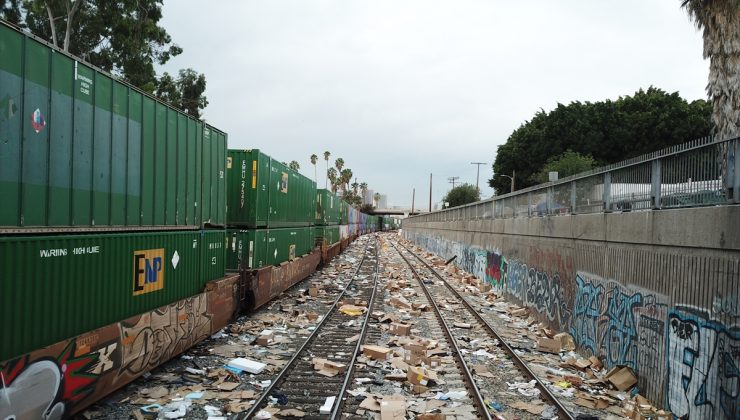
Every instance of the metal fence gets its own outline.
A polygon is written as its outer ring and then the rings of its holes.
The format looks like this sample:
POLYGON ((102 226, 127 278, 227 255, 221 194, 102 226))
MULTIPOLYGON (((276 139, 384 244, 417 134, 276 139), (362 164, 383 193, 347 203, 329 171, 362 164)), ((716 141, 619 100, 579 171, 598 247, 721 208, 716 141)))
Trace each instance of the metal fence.
POLYGON ((474 203, 410 217, 414 222, 470 220, 611 212, 622 212, 671 208, 734 204, 740 203, 740 138, 721 141, 706 137, 565 178, 474 203))

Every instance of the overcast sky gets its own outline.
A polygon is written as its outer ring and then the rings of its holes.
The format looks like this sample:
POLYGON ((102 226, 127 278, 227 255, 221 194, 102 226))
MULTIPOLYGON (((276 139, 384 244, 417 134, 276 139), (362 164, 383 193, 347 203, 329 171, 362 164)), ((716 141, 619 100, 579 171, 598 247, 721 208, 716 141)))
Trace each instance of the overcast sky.
MULTIPOLYGON (((450 187, 448 176, 476 184, 476 167, 469 162, 488 162, 480 171, 481 190, 486 198, 493 193, 485 181, 492 176, 491 165, 498 145, 539 109, 552 110, 559 102, 612 100, 652 85, 691 100, 704 98, 709 64, 703 60, 701 36, 682 9, 679 0, 561 1, 369 0, 219 1, 167 0, 162 24, 185 51, 165 66, 170 71, 189 66, 206 74, 208 103, 205 120, 229 134, 229 148, 257 148, 282 161, 298 160, 302 172, 313 179, 314 171, 308 156, 330 151, 333 159, 341 156, 358 179, 388 197, 389 205, 411 205, 412 188, 416 188, 416 207, 429 205, 429 173, 434 173, 433 201, 437 203, 450 187)), ((319 185, 324 186, 323 156, 319 167, 319 185)))

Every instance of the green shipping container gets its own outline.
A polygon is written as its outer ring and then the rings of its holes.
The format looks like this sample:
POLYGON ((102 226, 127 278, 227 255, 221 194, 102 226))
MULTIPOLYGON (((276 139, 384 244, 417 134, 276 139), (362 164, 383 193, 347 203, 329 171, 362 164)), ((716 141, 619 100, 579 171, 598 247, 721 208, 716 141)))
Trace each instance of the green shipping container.
POLYGON ((314 181, 290 169, 280 162, 255 149, 253 150, 229 150, 227 161, 228 199, 227 212, 228 224, 233 227, 247 227, 251 228, 268 227, 288 227, 311 226, 316 220, 316 186, 314 181))
POLYGON ((267 229, 255 229, 245 230, 229 229, 227 233, 227 269, 234 270, 257 269, 263 267, 267 264, 267 229))
POLYGON ((340 241, 340 229, 339 224, 335 226, 319 226, 315 227, 315 239, 317 244, 322 245, 332 245, 340 241))
POLYGON ((266 266, 273 265, 277 266, 284 262, 289 261, 308 253, 314 248, 314 227, 301 227, 299 228, 253 229, 244 230, 230 229, 228 233, 227 256, 227 269, 232 270, 257 269, 266 266))
POLYGON ((325 189, 318 189, 316 195, 316 216, 315 225, 336 225, 340 223, 343 206, 343 201, 337 196, 330 191, 325 189))
POLYGON ((308 253, 314 248, 314 232, 312 227, 303 227, 301 228, 289 228, 269 229, 267 239, 267 257, 268 265, 278 265, 284 262, 289 261, 308 253))
POLYGON ((225 166, 226 135, 130 86, 125 84, 63 52, 0 23, 0 196, 5 200, 0 209, 0 231, 48 231, 60 228, 83 230, 119 230, 152 226, 195 229, 205 224, 223 225, 225 221, 225 166))
POLYGON ((0 362, 33 350, 174 302, 201 292, 207 282, 224 276, 224 253, 225 231, 173 231, 163 232, 92 234, 24 237, 0 237, 0 313, 6 321, 3 326, 3 339, 0 343, 0 362), (211 246, 217 243, 222 246, 216 249, 211 246), (209 264, 208 268, 203 268, 204 260, 209 264))

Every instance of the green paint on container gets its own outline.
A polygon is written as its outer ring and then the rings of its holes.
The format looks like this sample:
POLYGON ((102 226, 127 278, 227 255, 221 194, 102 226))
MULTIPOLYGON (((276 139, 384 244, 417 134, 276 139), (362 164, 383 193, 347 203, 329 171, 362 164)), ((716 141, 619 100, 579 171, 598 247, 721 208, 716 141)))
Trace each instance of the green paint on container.
POLYGON ((12 237, 0 237, 0 313, 7 321, 3 327, 3 336, 10 338, 0 342, 0 362, 33 350, 174 302, 201 292, 207 282, 224 276, 225 256, 224 251, 225 231, 175 231, 161 232, 12 237))

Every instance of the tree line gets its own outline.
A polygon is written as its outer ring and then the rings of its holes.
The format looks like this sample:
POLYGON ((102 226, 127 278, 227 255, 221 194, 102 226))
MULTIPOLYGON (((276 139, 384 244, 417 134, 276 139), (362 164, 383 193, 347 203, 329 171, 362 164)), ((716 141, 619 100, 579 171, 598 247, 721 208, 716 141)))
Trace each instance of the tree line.
POLYGON ((0 18, 107 72, 130 83, 138 88, 167 102, 196 118, 200 118, 201 111, 209 104, 205 95, 206 83, 205 75, 189 68, 179 70, 176 76, 166 72, 160 76, 156 75, 155 65, 163 65, 183 51, 159 23, 162 17, 162 0, 1 0, 0 18))

